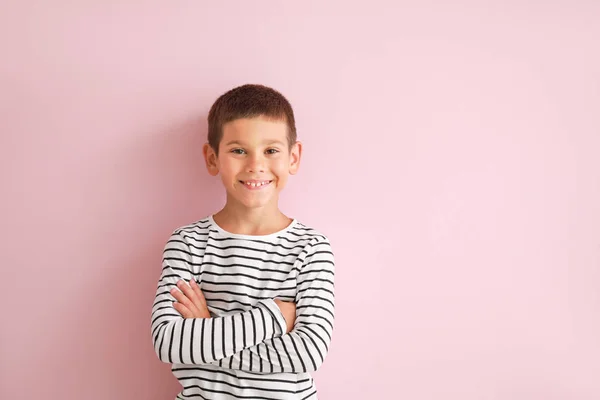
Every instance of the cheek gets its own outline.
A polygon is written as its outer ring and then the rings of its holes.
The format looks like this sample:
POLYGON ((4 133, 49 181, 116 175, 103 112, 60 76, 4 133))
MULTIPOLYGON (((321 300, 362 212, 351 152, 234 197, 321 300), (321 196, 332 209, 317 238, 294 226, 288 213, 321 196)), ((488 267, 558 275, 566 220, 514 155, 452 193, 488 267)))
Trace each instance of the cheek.
POLYGON ((284 159, 280 159, 275 162, 271 165, 271 170, 277 174, 278 175, 287 175, 289 171, 289 165, 288 160, 284 159))
POLYGON ((236 163, 234 162, 225 162, 220 165, 219 169, 221 174, 223 178, 234 178, 238 173, 238 168, 236 163))

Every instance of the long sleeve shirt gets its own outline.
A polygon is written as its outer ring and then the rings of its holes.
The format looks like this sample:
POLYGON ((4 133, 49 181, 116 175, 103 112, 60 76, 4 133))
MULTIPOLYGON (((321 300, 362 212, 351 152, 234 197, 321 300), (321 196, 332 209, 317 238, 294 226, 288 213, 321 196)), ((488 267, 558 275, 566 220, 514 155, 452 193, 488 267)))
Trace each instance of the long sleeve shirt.
POLYGON ((327 237, 295 220, 284 230, 268 235, 244 235, 225 232, 210 216, 195 223, 176 229, 164 247, 162 269, 151 314, 151 334, 156 354, 161 361, 172 364, 172 371, 183 387, 177 399, 317 399, 317 387, 310 373, 322 366, 328 352, 334 328, 334 256, 327 237), (212 318, 183 318, 173 307, 174 298, 169 292, 181 278, 187 282, 194 279, 204 294, 212 318), (296 318, 293 330, 286 334, 286 322, 274 299, 296 303, 296 318))

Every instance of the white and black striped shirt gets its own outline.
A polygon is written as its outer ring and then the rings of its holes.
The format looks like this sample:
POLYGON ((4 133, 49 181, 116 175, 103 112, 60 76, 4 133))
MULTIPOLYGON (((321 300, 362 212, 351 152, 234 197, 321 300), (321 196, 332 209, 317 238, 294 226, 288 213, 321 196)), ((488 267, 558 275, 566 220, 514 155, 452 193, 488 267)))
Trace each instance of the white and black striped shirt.
POLYGON ((151 334, 156 353, 161 361, 172 364, 172 371, 183 387, 177 399, 317 399, 317 389, 310 372, 317 370, 324 361, 332 338, 334 323, 334 258, 329 241, 325 236, 295 220, 284 230, 270 235, 256 236, 235 234, 223 231, 210 216, 202 220, 175 230, 165 246, 162 270, 151 315, 151 334), (197 281, 206 299, 212 318, 183 319, 173 306, 174 297, 169 293, 180 279, 197 281), (296 322, 293 330, 287 334, 285 319, 275 302, 275 298, 296 303, 296 322))

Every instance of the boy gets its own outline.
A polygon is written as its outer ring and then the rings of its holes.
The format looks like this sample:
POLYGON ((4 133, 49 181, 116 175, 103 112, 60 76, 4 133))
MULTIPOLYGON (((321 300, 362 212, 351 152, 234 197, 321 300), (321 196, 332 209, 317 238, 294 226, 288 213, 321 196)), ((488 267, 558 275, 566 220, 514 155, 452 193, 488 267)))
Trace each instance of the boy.
POLYGON ((302 147, 296 139, 295 120, 291 105, 278 91, 261 85, 244 85, 230 90, 218 98, 211 108, 208 118, 208 141, 203 150, 207 170, 213 176, 219 175, 226 191, 226 203, 220 211, 192 224, 176 229, 165 246, 162 269, 152 310, 151 333, 154 346, 160 361, 172 364, 172 371, 183 387, 177 399, 317 399, 316 386, 310 374, 321 366, 328 352, 334 325, 334 258, 328 239, 320 233, 283 214, 278 207, 279 194, 290 176, 298 171, 302 147))

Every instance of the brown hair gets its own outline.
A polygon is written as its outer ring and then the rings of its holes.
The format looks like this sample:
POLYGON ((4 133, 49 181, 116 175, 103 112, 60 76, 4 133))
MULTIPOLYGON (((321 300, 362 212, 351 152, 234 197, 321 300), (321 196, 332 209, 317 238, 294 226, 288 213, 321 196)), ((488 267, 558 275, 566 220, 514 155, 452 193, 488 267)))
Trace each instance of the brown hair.
POLYGON ((221 95, 213 104, 208 115, 208 141, 213 150, 218 154, 218 147, 223 135, 223 126, 228 122, 242 118, 252 118, 260 116, 275 120, 283 120, 288 125, 288 144, 290 148, 296 141, 297 135, 293 110, 288 100, 279 92, 267 86, 256 84, 246 84, 232 89, 221 95))

